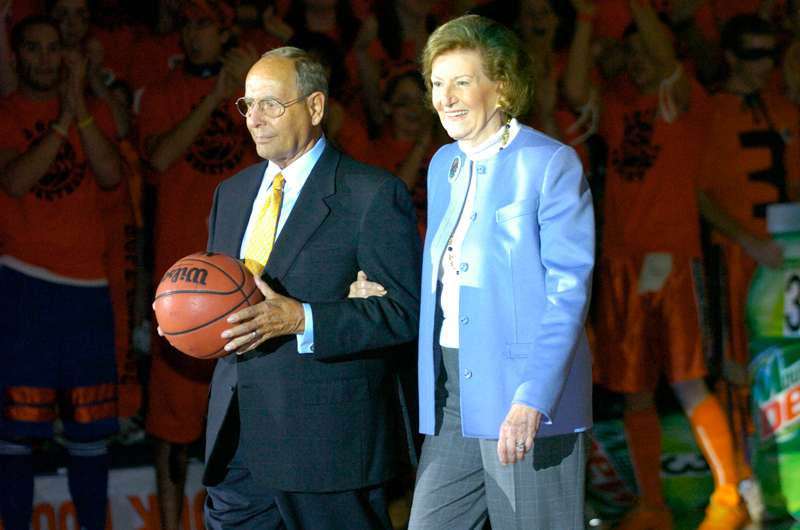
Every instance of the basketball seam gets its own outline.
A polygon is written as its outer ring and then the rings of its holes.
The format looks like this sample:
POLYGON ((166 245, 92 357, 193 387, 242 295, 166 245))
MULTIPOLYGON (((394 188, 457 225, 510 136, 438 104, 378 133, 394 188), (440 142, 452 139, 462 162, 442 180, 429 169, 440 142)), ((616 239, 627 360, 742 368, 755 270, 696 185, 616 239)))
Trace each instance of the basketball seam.
POLYGON ((177 332, 164 332, 164 336, 177 336, 196 331, 216 322, 237 310, 247 301, 247 307, 252 307, 250 300, 253 295, 258 290, 257 287, 248 295, 241 293, 246 296, 238 305, 232 308, 227 312, 211 320, 210 320, 199 326, 194 328, 177 332))
MULTIPOLYGON (((168 295, 195 294, 207 294, 223 296, 229 296, 237 293, 241 294, 243 298, 238 304, 219 316, 191 329, 174 332, 164 332, 165 338, 182 336, 205 328, 211 325, 218 324, 220 320, 245 307, 252 307, 255 295, 261 291, 254 284, 250 292, 246 293, 244 289, 250 272, 240 260, 223 253, 198 253, 199 257, 188 256, 175 263, 170 270, 180 266, 196 266, 200 264, 215 269, 235 285, 235 289, 226 292, 206 290, 183 290, 167 291, 156 296, 155 301, 168 295), (234 273, 224 269, 220 266, 204 259, 215 255, 227 256, 236 262, 240 276, 238 280, 234 277, 234 273)), ((224 350, 224 346, 215 351, 201 356, 191 355, 199 359, 210 359, 224 350)))

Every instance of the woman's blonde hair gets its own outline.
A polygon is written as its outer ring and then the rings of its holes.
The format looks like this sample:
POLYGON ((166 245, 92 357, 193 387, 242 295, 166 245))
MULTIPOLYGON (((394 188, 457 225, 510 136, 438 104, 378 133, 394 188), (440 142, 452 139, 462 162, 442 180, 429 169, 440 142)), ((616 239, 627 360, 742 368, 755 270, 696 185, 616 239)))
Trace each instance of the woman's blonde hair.
POLYGON ((481 16, 468 14, 446 23, 436 29, 429 37, 421 58, 421 66, 426 86, 428 104, 432 103, 432 84, 431 77, 433 61, 442 54, 457 50, 470 50, 479 52, 482 58, 484 73, 491 81, 500 82, 499 95, 499 103, 503 111, 511 117, 516 117, 525 113, 531 104, 534 86, 533 65, 520 40, 513 31, 495 21, 481 16))

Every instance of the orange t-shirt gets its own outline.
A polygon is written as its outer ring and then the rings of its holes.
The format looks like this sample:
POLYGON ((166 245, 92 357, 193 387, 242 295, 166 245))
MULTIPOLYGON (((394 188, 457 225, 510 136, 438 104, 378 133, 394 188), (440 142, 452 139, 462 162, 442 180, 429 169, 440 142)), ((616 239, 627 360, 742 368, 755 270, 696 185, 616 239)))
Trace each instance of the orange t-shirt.
POLYGON ((112 30, 95 26, 91 26, 90 38, 101 44, 103 51, 103 59, 100 70, 104 80, 107 85, 116 80, 124 80, 130 84, 130 71, 133 65, 142 57, 136 47, 137 27, 129 25, 116 25, 112 30))
POLYGON ((607 90, 604 96, 604 114, 601 125, 601 133, 608 145, 608 157, 605 182, 603 251, 608 256, 639 256, 652 252, 666 252, 681 256, 700 257, 699 216, 695 197, 697 169, 705 146, 705 129, 707 125, 707 97, 700 85, 693 81, 690 110, 671 124, 655 118, 658 105, 658 94, 626 99, 621 97, 627 90, 607 90))
POLYGON ((175 70, 180 68, 184 57, 180 42, 180 33, 175 31, 165 35, 154 35, 146 26, 139 26, 134 45, 135 52, 127 71, 127 78, 130 83, 131 89, 135 92, 143 87, 151 85, 175 70))
MULTIPOLYGON (((63 143, 55 161, 44 175, 25 196, 16 199, 0 190, 0 232, 5 234, 4 253, 32 265, 38 266, 65 277, 81 279, 105 278, 103 255, 105 245, 103 227, 98 208, 98 186, 85 154, 78 130, 73 122, 69 130, 69 140, 63 143)), ((3 126, 0 136, 0 149, 11 149, 21 154, 27 151, 49 132, 49 124, 59 116, 60 104, 58 98, 45 102, 28 101, 17 92, 0 102, 0 122, 3 126)), ((113 117, 107 106, 90 97, 89 107, 98 125, 108 138, 115 138, 113 117)))
POLYGON ((798 194, 792 190, 800 181, 800 114, 797 107, 775 91, 765 90, 761 95, 766 109, 765 114, 755 111, 734 94, 723 92, 712 95, 710 99, 711 116, 708 144, 699 173, 699 186, 710 194, 733 220, 755 237, 766 237, 766 205, 790 200, 798 194))
MULTIPOLYGON (((205 250, 208 236, 208 219, 216 187, 219 183, 245 168, 261 161, 243 118, 236 109, 235 101, 244 94, 238 93, 218 106, 186 153, 176 161, 168 171, 155 177, 157 196, 154 241, 154 273, 157 280, 174 262, 189 254, 205 250)), ((145 90, 140 103, 140 128, 143 141, 154 134, 168 132, 189 115, 216 83, 216 76, 203 79, 189 75, 184 69, 179 69, 145 90)))

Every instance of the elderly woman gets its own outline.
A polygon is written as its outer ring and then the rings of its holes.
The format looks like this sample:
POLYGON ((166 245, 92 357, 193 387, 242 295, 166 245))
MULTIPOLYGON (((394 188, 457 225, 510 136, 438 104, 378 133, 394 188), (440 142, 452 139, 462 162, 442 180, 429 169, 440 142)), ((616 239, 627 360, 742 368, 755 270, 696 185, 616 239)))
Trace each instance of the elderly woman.
MULTIPOLYGON (((584 474, 591 417, 591 363, 584 322, 589 302, 595 239, 591 195, 575 150, 515 121, 528 107, 532 93, 532 67, 516 36, 501 24, 470 14, 442 25, 430 36, 421 63, 431 101, 448 135, 457 141, 440 149, 430 163, 428 174, 428 228, 424 250, 419 342, 420 430, 425 436, 408 529, 478 529, 490 517, 492 529, 582 529, 584 474)), ((351 296, 382 295, 381 287, 361 277, 351 288, 351 296)))
POLYGON ((409 529, 480 529, 488 516, 494 529, 583 529, 583 485, 591 412, 591 362, 584 324, 589 302, 595 240, 591 195, 575 150, 515 121, 530 105, 533 69, 517 37, 502 24, 469 14, 439 27, 430 37, 423 54, 422 67, 431 102, 449 136, 456 141, 440 149, 430 163, 428 177, 428 229, 424 251, 419 352, 420 429, 425 435, 409 529))

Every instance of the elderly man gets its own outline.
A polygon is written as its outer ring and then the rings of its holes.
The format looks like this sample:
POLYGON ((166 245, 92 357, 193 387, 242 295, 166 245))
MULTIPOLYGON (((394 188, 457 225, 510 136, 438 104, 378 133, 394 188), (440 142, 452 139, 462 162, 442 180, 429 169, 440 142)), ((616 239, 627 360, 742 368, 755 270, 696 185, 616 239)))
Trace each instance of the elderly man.
POLYGON ((208 421, 205 484, 209 485, 205 524, 210 528, 295 529, 390 528, 382 485, 392 477, 401 452, 403 417, 391 355, 396 346, 416 339, 421 252, 413 205, 404 183, 390 174, 341 155, 327 143, 321 128, 327 100, 327 87, 322 67, 301 50, 281 47, 264 55, 249 72, 238 110, 245 116, 259 155, 266 160, 221 183, 216 192, 209 225, 208 250, 241 257, 255 274, 266 301, 229 317, 232 327, 223 333, 232 354, 219 360, 212 381, 208 421), (348 299, 348 288, 360 270, 386 287, 389 295, 365 299, 348 299))

